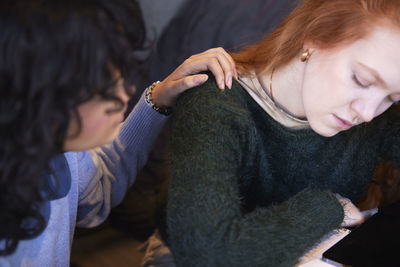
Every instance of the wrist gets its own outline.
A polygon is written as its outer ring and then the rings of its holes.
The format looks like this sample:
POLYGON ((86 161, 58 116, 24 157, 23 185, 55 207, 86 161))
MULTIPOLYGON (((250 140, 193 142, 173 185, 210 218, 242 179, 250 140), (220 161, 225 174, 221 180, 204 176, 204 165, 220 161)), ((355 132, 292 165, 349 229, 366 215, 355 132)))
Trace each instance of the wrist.
POLYGON ((153 95, 153 91, 156 86, 161 82, 159 81, 153 82, 150 86, 145 89, 145 95, 144 93, 146 103, 152 107, 153 109, 159 113, 164 115, 167 116, 171 114, 172 110, 171 108, 160 107, 155 104, 154 102, 153 95))

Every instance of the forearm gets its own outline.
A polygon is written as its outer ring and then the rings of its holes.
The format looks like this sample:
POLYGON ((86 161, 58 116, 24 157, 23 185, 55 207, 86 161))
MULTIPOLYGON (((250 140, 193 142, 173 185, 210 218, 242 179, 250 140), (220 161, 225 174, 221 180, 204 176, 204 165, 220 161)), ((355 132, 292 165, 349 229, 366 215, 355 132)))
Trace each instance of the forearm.
POLYGON ((121 202, 128 188, 131 186, 138 172, 145 165, 153 143, 166 122, 167 117, 158 113, 146 104, 142 96, 140 100, 121 127, 120 133, 116 140, 109 144, 89 151, 91 158, 86 160, 85 164, 81 164, 81 171, 86 178, 82 182, 80 188, 78 219, 80 225, 90 226, 94 226, 102 222, 108 215, 111 208, 121 202))
MULTIPOLYGON (((245 214, 241 211, 239 195, 229 193, 235 191, 234 186, 230 188, 224 188, 225 181, 218 185, 218 192, 213 192, 205 187, 201 189, 191 190, 186 182, 187 188, 181 186, 172 191, 169 197, 168 214, 168 228, 171 246, 178 266, 221 266, 221 264, 229 266, 293 266, 301 256, 325 234, 331 230, 339 226, 343 218, 342 207, 331 193, 307 190, 296 195, 283 203, 267 207, 258 207, 253 211, 245 214)), ((176 179, 171 186, 176 186, 177 183, 185 184, 185 179, 176 179)), ((231 183, 235 183, 236 179, 232 179, 231 183)))

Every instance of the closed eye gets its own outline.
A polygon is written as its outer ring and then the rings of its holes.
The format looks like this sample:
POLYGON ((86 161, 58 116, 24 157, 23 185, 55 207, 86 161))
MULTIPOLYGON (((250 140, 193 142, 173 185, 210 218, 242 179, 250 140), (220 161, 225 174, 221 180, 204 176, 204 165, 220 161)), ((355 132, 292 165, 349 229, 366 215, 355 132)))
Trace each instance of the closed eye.
POLYGON ((359 86, 366 89, 367 87, 368 89, 369 85, 366 85, 360 82, 356 75, 356 74, 353 73, 352 78, 353 81, 359 86))

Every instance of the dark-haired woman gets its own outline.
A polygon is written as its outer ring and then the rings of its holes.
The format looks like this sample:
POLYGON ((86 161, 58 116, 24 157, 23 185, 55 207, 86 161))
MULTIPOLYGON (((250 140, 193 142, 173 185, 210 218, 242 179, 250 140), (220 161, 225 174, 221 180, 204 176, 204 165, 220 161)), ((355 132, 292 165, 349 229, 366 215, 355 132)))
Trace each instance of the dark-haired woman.
POLYGON ((107 0, 39 0, 3 1, 0 5, 0 136, 0 266, 69 266, 70 249, 75 225, 90 227, 100 224, 108 215, 110 208, 121 201, 127 188, 133 183, 137 171, 144 165, 153 142, 168 117, 170 107, 181 92, 208 79, 206 74, 191 75, 200 71, 210 69, 219 79, 219 87, 231 86, 232 77, 235 73, 234 64, 229 55, 221 49, 212 49, 188 59, 163 81, 149 86, 130 115, 123 121, 128 99, 135 92, 130 72, 139 66, 132 53, 143 48, 144 30, 140 9, 135 1, 107 0))

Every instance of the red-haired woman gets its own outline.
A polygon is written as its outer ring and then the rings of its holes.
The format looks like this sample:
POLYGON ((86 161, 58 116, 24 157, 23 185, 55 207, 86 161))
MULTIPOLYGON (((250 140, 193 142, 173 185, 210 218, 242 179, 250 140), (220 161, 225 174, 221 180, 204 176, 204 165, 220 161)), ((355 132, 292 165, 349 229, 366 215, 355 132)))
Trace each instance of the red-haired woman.
POLYGON ((347 198, 356 203, 363 194, 378 162, 386 160, 400 167, 400 119, 388 109, 400 99, 400 0, 306 0, 290 14, 276 30, 260 43, 248 47, 233 56, 239 71, 239 79, 235 81, 231 90, 219 91, 212 79, 198 88, 183 94, 177 103, 172 132, 172 146, 167 211, 167 238, 178 266, 294 266, 305 253, 325 235, 342 224, 346 213, 337 195, 347 198))

